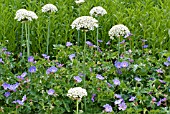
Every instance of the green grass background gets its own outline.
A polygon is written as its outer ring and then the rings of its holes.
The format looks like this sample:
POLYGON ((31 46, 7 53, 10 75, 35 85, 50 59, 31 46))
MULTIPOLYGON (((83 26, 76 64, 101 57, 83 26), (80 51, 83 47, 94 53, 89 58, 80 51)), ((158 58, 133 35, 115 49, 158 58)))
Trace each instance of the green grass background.
MULTIPOLYGON (((31 23, 31 32, 30 36, 31 40, 31 53, 45 53, 46 51, 47 17, 48 15, 41 12, 42 6, 48 3, 56 5, 59 11, 53 15, 52 14, 51 26, 50 41, 50 45, 49 49, 51 54, 55 53, 57 52, 52 51, 53 47, 53 44, 64 44, 68 41, 75 43, 77 38, 77 31, 71 29, 71 24, 73 20, 80 16, 88 15, 91 8, 95 6, 101 6, 107 10, 108 14, 104 16, 99 19, 100 26, 99 31, 99 39, 101 39, 105 42, 101 45, 103 48, 107 48, 105 44, 109 39, 108 32, 113 25, 121 23, 127 26, 130 30, 133 35, 132 38, 132 49, 140 48, 139 42, 143 39, 148 39, 149 48, 153 49, 153 51, 157 51, 157 49, 162 50, 170 50, 170 37, 168 34, 168 30, 170 30, 170 0, 86 0, 86 2, 79 7, 74 3, 74 0, 0 0, 0 41, 10 50, 14 52, 20 52, 21 28, 22 27, 21 23, 14 20, 15 14, 17 10, 23 8, 36 12, 39 18, 31 23), (80 8, 80 15, 78 12, 78 8, 80 8)), ((92 31, 87 34, 87 39, 95 43, 96 32, 92 31)), ((81 42, 83 42, 83 34, 80 35, 81 42)))

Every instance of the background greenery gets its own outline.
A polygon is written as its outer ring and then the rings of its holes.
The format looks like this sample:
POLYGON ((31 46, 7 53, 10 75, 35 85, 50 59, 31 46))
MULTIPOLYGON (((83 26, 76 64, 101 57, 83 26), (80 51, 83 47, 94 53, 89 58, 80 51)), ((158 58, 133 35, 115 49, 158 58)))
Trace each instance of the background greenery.
MULTIPOLYGON (((39 0, 0 0, 0 42, 3 42, 7 46, 9 50, 15 51, 19 49, 21 42, 20 43, 21 35, 21 23, 14 20, 15 14, 18 9, 25 8, 32 11, 36 12, 39 18, 35 21, 31 23, 31 52, 38 53, 45 53, 46 47, 47 15, 41 12, 42 6, 48 3, 52 3, 52 4, 56 5, 59 10, 57 13, 52 16, 52 21, 50 37, 50 53, 52 53, 53 44, 65 44, 68 40, 75 43, 77 38, 77 34, 76 30, 72 30, 70 26, 73 20, 80 16, 88 15, 91 8, 95 6, 101 6, 105 8, 108 14, 103 17, 99 18, 100 25, 99 32, 99 39, 102 39, 104 42, 100 45, 104 48, 106 43, 109 39, 108 32, 113 25, 121 23, 127 26, 130 30, 133 35, 132 40, 133 49, 138 48, 142 48, 138 46, 140 39, 147 39, 150 49, 151 47, 155 53, 157 48, 163 50, 163 49, 170 50, 170 45, 169 47, 170 42, 168 32, 170 28, 170 4, 170 0, 109 0, 86 0, 86 2, 80 6, 80 9, 78 7, 73 0, 39 0), (80 14, 79 15, 78 10, 80 10, 80 14)), ((87 39, 95 43, 94 39, 95 31, 94 31, 87 35, 87 39)), ((79 37, 83 37, 82 35, 79 37)))

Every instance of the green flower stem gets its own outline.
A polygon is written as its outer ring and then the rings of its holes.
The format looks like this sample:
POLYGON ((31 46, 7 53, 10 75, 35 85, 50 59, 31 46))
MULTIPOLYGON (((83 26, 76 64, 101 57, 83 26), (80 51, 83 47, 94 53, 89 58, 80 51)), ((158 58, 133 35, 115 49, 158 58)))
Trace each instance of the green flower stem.
POLYGON ((78 30, 78 38, 77 43, 79 47, 80 37, 80 30, 78 30))
POLYGON ((47 49, 46 50, 47 52, 46 52, 48 56, 48 48, 49 44, 50 30, 50 17, 49 15, 48 22, 48 26, 47 39, 47 48, 46 46, 47 49))
POLYGON ((27 57, 29 57, 29 34, 28 36, 29 32, 29 28, 28 30, 29 26, 29 24, 27 27, 27 23, 25 23, 25 27, 26 35, 27 49, 27 57))
POLYGON ((24 27, 24 23, 22 23, 22 27, 21 40, 21 52, 23 53, 22 47, 23 43, 22 45, 23 39, 24 27))
POLYGON ((78 104, 79 104, 78 101, 79 100, 76 101, 77 109, 76 107, 77 111, 76 109, 76 114, 78 114, 79 109, 78 104))
POLYGON ((28 54, 30 57, 30 26, 28 22, 28 54))
POLYGON ((119 58, 120 52, 120 35, 118 38, 118 62, 119 60, 120 56, 119 58))
MULTIPOLYGON (((84 76, 83 81, 83 85, 85 89, 86 87, 85 88, 86 84, 85 82, 86 76, 85 67, 85 63, 86 49, 86 30, 84 34, 85 39, 84 46, 83 59, 83 74, 84 76)), ((86 96, 84 99, 85 111, 86 109, 86 96)))
POLYGON ((96 34, 97 42, 97 52, 99 48, 98 41, 99 30, 97 26, 97 36, 96 34))
MULTIPOLYGON (((97 52, 99 48, 98 42, 99 30, 97 26, 97 32, 96 36, 97 42, 97 52)), ((99 20, 99 18, 97 17, 98 22, 99 20)))
MULTIPOLYGON (((78 35, 77 44, 79 47, 80 37, 80 30, 78 30, 78 35)), ((80 5, 78 8, 78 15, 80 18, 80 5)))

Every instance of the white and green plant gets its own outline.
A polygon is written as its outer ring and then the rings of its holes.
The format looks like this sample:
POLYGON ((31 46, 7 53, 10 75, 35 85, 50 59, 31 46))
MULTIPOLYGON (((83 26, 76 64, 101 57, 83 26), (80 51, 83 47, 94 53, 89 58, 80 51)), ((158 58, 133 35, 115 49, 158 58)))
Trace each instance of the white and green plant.
POLYGON ((49 13, 48 20, 48 29, 47 33, 46 46, 46 53, 48 56, 49 50, 49 46, 50 32, 51 18, 51 14, 57 12, 58 10, 56 6, 52 4, 47 4, 42 7, 42 12, 47 13, 49 13))
MULTIPOLYGON (((71 25, 72 29, 76 28, 78 30, 82 30, 80 31, 84 32, 84 42, 83 57, 83 76, 84 74, 83 81, 83 86, 85 89, 86 85, 86 80, 85 82, 86 78, 86 73, 85 66, 86 48, 86 38, 87 40, 86 35, 86 33, 91 30, 95 30, 93 29, 98 28, 98 21, 94 18, 90 16, 82 16, 80 17, 79 17, 73 21, 71 25)), ((84 100, 85 104, 85 110, 86 108, 86 100, 84 100)))
POLYGON ((67 96, 73 100, 76 100, 76 114, 79 114, 79 102, 81 102, 82 98, 82 97, 87 96, 87 92, 86 89, 84 89, 80 87, 73 87, 75 88, 70 88, 68 91, 67 96))
POLYGON ((31 56, 30 55, 30 27, 29 22, 38 18, 38 17, 33 11, 29 11, 25 9, 19 9, 16 13, 16 15, 14 19, 15 19, 20 22, 22 23, 22 33, 21 40, 23 40, 23 34, 24 24, 25 26, 25 33, 26 39, 27 53, 27 57, 31 56))

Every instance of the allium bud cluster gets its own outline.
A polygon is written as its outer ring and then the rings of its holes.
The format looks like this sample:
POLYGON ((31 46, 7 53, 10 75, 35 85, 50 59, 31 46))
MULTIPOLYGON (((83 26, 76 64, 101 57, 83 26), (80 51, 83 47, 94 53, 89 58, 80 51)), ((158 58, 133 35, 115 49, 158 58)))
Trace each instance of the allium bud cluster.
POLYGON ((76 88, 72 88, 68 90, 67 96, 72 99, 75 100, 81 100, 83 96, 87 96, 87 94, 86 89, 84 89, 80 87, 74 87, 76 88))
POLYGON ((75 0, 75 2, 76 4, 80 4, 85 2, 85 0, 75 0))
POLYGON ((58 10, 56 6, 52 4, 47 4, 42 7, 42 12, 51 12, 49 13, 53 12, 57 12, 58 10))
POLYGON ((114 39, 114 35, 116 37, 124 36, 123 37, 130 35, 130 32, 128 28, 122 24, 120 24, 113 26, 109 31, 109 33, 110 39, 114 39))
POLYGON ((38 17, 33 11, 29 11, 25 9, 19 9, 16 13, 16 15, 14 19, 16 19, 18 21, 32 21, 33 19, 37 19, 38 17))
POLYGON ((73 21, 71 25, 72 29, 76 28, 77 30, 81 30, 79 29, 87 31, 90 30, 94 30, 94 27, 96 27, 97 29, 98 25, 98 21, 94 18, 90 16, 83 16, 79 17, 73 21))
POLYGON ((98 16, 102 16, 106 14, 107 14, 107 12, 103 7, 99 6, 95 7, 93 7, 90 11, 90 15, 93 16, 93 15, 97 17, 98 16))

